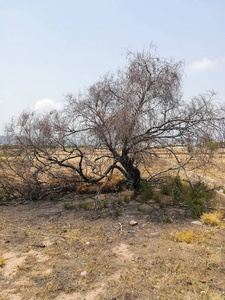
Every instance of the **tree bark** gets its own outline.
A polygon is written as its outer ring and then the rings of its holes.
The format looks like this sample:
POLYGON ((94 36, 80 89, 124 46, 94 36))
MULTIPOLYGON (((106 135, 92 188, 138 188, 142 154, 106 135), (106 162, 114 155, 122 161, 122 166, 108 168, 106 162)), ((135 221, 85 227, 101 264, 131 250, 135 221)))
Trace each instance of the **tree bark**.
POLYGON ((132 181, 133 187, 135 191, 138 191, 140 188, 140 171, 135 165, 134 167, 133 161, 132 159, 127 156, 129 155, 123 155, 120 162, 126 171, 127 173, 127 178, 132 181))

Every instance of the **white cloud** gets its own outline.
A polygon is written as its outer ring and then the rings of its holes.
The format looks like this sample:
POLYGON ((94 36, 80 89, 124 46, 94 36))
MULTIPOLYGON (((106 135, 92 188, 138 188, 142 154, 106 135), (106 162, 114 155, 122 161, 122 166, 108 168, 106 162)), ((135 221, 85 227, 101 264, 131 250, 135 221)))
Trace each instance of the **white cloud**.
MULTIPOLYGON (((203 58, 203 59, 192 62, 187 68, 187 71, 199 71, 209 69, 215 68, 217 64, 218 64, 220 60, 216 59, 218 60, 211 60, 206 57, 203 58)), ((222 61, 223 61, 223 57, 221 60, 222 61)))
POLYGON ((0 100, 0 104, 3 104, 3 102, 4 101, 0 100))
POLYGON ((34 106, 34 109, 40 111, 44 112, 48 112, 52 110, 58 110, 62 109, 62 104, 60 102, 56 102, 53 100, 49 98, 44 98, 44 99, 37 101, 34 106))

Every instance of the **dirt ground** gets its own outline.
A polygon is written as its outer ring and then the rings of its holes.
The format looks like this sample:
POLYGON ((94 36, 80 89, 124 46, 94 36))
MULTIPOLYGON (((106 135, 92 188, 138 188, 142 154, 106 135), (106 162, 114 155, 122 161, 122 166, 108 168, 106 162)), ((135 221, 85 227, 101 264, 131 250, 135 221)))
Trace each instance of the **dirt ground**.
POLYGON ((207 226, 200 223, 194 224, 187 208, 160 208, 156 203, 146 206, 134 201, 117 205, 113 204, 119 195, 103 195, 101 201, 107 199, 107 205, 101 208, 77 205, 84 200, 81 196, 74 195, 57 202, 51 201, 0 207, 0 252, 3 262, 0 268, 0 299, 14 300, 49 299, 63 300, 144 299, 182 299, 186 300, 199 299, 225 299, 225 233, 224 228, 207 226), (176 232, 192 232, 193 238, 190 242, 179 242, 176 238, 176 232), (130 225, 131 220, 138 221, 137 225, 130 225))

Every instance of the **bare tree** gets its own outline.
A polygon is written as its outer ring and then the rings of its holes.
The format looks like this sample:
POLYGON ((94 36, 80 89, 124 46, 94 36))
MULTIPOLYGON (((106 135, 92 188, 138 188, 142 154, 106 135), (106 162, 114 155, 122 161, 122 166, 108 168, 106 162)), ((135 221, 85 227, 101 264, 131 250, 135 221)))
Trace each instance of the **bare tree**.
MULTIPOLYGON (((66 174, 73 174, 79 180, 91 183, 99 182, 115 170, 122 173, 133 185, 134 189, 139 190, 141 175, 141 169, 148 169, 148 159, 158 156, 156 149, 166 148, 175 156, 174 151, 167 146, 176 141, 189 142, 191 137, 192 144, 196 145, 203 135, 210 134, 220 116, 213 100, 215 95, 212 91, 196 97, 187 102, 183 100, 181 88, 183 67, 183 63, 160 58, 155 53, 154 49, 150 47, 150 50, 136 53, 129 52, 127 57, 128 63, 124 69, 119 69, 116 74, 107 74, 81 94, 77 95, 67 95, 64 110, 60 112, 54 111, 45 115, 39 115, 33 112, 24 112, 7 127, 8 136, 13 138, 22 150, 31 153, 28 158, 46 170, 52 170, 53 166, 65 170, 66 174)), ((176 157, 177 169, 182 168, 192 157, 191 153, 185 161, 181 161, 176 157)), ((149 173, 149 180, 155 176, 149 173)))

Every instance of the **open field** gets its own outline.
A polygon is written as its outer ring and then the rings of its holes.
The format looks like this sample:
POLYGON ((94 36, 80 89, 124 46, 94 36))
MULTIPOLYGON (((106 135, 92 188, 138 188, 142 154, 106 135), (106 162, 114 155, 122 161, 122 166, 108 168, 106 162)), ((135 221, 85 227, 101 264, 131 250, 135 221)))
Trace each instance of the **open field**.
MULTIPOLYGON (((175 205, 167 203, 170 198, 160 194, 160 199, 148 201, 144 203, 137 198, 132 198, 132 192, 126 190, 109 194, 95 194, 83 195, 73 194, 65 195, 58 199, 29 203, 22 205, 0 206, 0 300, 46 300, 50 299, 63 300, 92 300, 175 299, 190 300, 194 299, 211 300, 225 299, 225 219, 215 227, 201 223, 194 224, 190 211, 185 205, 175 205), (137 221, 137 225, 129 225, 132 220, 137 221)), ((211 158, 211 162, 199 170, 194 170, 199 160, 193 159, 187 167, 187 174, 192 178, 200 176, 209 186, 220 188, 225 186, 225 181, 223 175, 225 164, 224 154, 218 152, 211 158)), ((170 165, 176 165, 177 161, 169 152, 161 151, 160 156, 151 167, 151 172, 157 172, 170 165)), ((224 218, 224 195, 216 196, 210 204, 222 213, 224 218)), ((177 157, 181 160, 186 160, 189 154, 182 149, 177 149, 177 157)), ((180 175, 186 175, 181 171, 180 175)))
MULTIPOLYGON (((185 179, 192 179, 197 175, 201 176, 202 180, 207 181, 206 183, 218 188, 225 186, 224 174, 225 166, 225 149, 219 149, 215 151, 211 151, 209 150, 188 152, 186 147, 182 148, 151 149, 151 154, 146 154, 142 160, 145 163, 137 163, 141 172, 142 178, 149 178, 153 177, 159 173, 170 170, 169 173, 175 175, 179 169, 179 175, 185 179), (206 180, 208 176, 211 180, 206 180)), ((43 183, 50 183, 55 175, 61 179, 63 175, 69 176, 75 172, 72 169, 58 166, 57 164, 49 165, 49 162, 42 157, 39 162, 34 159, 30 161, 31 157, 24 154, 18 157, 13 156, 6 159, 2 154, 0 162, 0 176, 9 175, 9 181, 21 180, 17 177, 28 179, 38 180, 43 183), (45 168, 47 170, 43 172, 41 167, 45 168)), ((85 158, 83 161, 83 171, 86 176, 100 177, 112 162, 110 158, 109 159, 110 154, 107 150, 101 149, 97 149, 93 152, 83 148, 83 151, 85 158), (101 157, 101 159, 96 160, 97 157, 101 157)), ((67 163, 75 166, 79 165, 80 158, 69 154, 70 149, 67 149, 68 152, 56 151, 51 153, 52 157, 56 157, 60 160, 66 160, 67 163)), ((122 175, 119 170, 114 170, 114 174, 121 176, 122 175)))
POLYGON ((117 206, 109 204, 123 196, 119 194, 102 195, 101 201, 107 200, 107 205, 98 209, 79 205, 82 201, 87 203, 85 196, 70 195, 59 202, 41 202, 11 207, 1 207, 0 214, 0 233, 2 266, 0 268, 1 280, 0 299, 24 300, 37 299, 79 300, 116 299, 210 299, 225 299, 225 241, 224 228, 214 226, 193 224, 189 212, 184 208, 167 208, 171 211, 162 209, 154 202, 148 206, 135 201, 127 202, 116 202, 117 206), (173 217, 173 223, 166 219, 161 219, 163 212, 173 217), (185 237, 184 242, 179 242, 179 232, 185 237), (132 226, 128 223, 132 220, 138 221, 138 225, 132 226))

